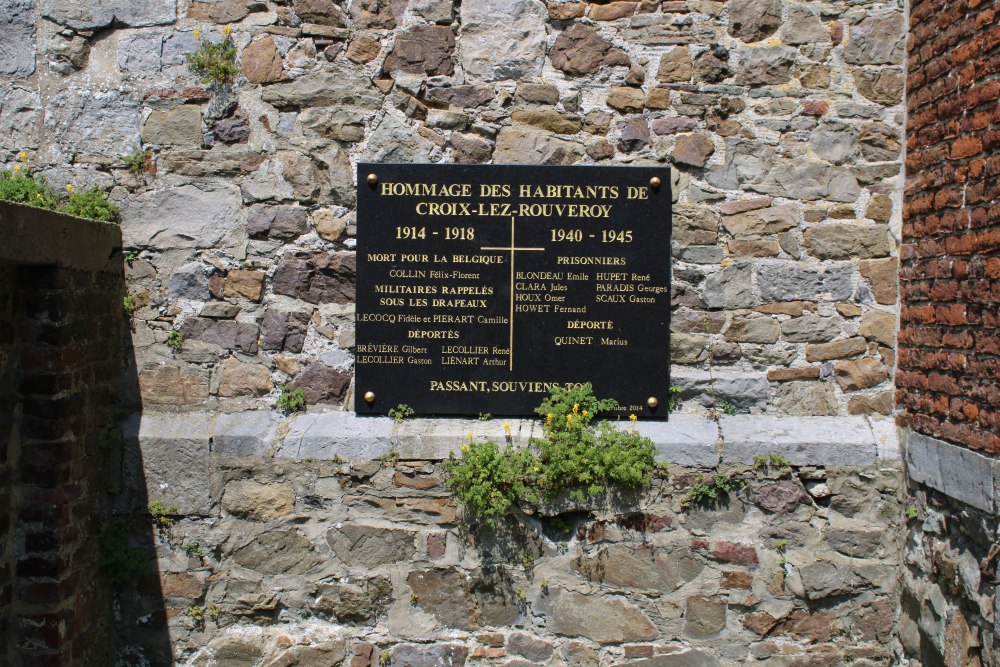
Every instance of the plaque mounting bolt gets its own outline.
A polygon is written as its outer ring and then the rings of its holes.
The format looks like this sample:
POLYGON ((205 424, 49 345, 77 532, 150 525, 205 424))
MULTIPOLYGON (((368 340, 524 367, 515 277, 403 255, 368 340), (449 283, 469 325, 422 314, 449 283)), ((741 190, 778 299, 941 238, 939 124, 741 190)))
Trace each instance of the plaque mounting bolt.
POLYGON ((364 395, 364 400, 368 403, 370 404, 374 402, 375 398, 375 393, 371 391, 367 391, 364 395))
POLYGON ((654 409, 658 406, 659 402, 657 397, 653 396, 648 398, 646 402, 650 409, 654 409))
POLYGON ((371 173, 367 175, 367 183, 371 186, 375 186, 378 182, 378 177, 375 173, 371 173))
POLYGON ((654 176, 650 178, 649 183, 650 187, 655 189, 660 187, 661 183, 661 178, 654 176))

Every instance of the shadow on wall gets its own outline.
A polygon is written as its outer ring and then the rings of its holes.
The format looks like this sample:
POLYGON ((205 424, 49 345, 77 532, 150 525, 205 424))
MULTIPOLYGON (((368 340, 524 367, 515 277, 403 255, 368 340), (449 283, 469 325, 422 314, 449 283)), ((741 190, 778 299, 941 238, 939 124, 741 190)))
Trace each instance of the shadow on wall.
POLYGON ((138 445, 121 437, 120 418, 129 411, 122 397, 138 393, 123 304, 125 292, 119 227, 0 201, 0 352, 0 638, 0 664, 15 667, 31 665, 156 665, 172 663, 155 553, 155 536, 143 486, 128 481, 142 478, 138 445))

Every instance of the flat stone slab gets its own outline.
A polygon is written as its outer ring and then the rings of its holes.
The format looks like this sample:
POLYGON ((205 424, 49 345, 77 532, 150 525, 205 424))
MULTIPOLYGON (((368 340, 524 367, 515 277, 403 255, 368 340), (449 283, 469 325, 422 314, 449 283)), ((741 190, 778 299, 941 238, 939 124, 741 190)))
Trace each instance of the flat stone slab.
POLYGON ((724 445, 723 462, 752 464, 755 455, 773 453, 782 455, 793 465, 845 465, 862 466, 876 462, 877 446, 875 435, 865 417, 787 417, 747 415, 723 416, 720 423, 724 445))
POLYGON ((459 452, 462 445, 470 441, 470 433, 474 441, 489 440, 503 447, 508 440, 504 424, 510 424, 510 442, 518 447, 526 446, 530 437, 541 435, 541 429, 534 420, 502 419, 479 420, 475 419, 407 419, 395 424, 392 440, 396 449, 404 459, 426 459, 430 460, 445 459, 453 452, 459 452))
POLYGON ((716 467, 719 462, 717 443, 719 436, 719 428, 717 423, 706 415, 672 414, 667 421, 652 421, 638 422, 636 426, 640 434, 651 439, 657 447, 657 460, 687 467, 716 467))
POLYGON ((247 411, 238 413, 223 413, 216 416, 213 432, 212 453, 219 456, 232 457, 265 456, 276 445, 278 428, 282 420, 281 414, 269 411, 247 411))
POLYGON ((181 514, 207 514, 212 508, 209 473, 209 453, 215 418, 214 413, 182 413, 142 414, 141 419, 132 417, 123 425, 123 433, 127 441, 138 441, 141 458, 140 465, 145 478, 145 489, 148 501, 157 500, 168 506, 176 506, 181 514))
POLYGON ((369 461, 389 454, 393 450, 392 434, 394 421, 386 417, 359 417, 349 412, 328 412, 323 413, 299 415, 291 419, 286 436, 275 452, 275 457, 301 459, 309 458, 326 460, 339 457, 348 462, 369 461))
POLYGON ((992 512, 995 504, 996 471, 1000 469, 998 462, 972 451, 922 434, 906 432, 906 453, 907 471, 910 478, 984 511, 992 512))

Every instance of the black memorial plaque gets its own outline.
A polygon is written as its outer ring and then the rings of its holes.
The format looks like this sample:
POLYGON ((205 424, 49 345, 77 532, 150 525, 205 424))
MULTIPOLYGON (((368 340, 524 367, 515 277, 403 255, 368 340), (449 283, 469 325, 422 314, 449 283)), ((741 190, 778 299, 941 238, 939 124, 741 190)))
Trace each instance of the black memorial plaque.
POLYGON ((616 398, 622 415, 667 418, 669 363, 671 196, 668 167, 550 167, 530 166, 359 164, 358 169, 357 286, 355 407, 358 414, 383 414, 402 402, 419 414, 530 415, 552 386, 592 382, 596 396, 616 398))

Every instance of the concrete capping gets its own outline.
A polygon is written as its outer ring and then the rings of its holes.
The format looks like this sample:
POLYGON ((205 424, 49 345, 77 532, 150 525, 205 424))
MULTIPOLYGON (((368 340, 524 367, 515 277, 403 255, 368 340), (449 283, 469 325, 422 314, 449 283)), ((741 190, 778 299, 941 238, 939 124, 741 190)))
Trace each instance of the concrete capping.
MULTIPOLYGON (((201 442, 212 456, 231 458, 273 456, 278 458, 330 460, 339 458, 349 462, 370 461, 397 451, 403 460, 441 460, 458 451, 471 433, 475 439, 488 438, 500 444, 506 441, 505 423, 510 425, 511 442, 520 447, 542 432, 539 421, 531 419, 409 419, 398 423, 387 417, 359 417, 352 412, 336 411, 299 414, 288 417, 274 411, 261 410, 236 413, 148 413, 131 418, 126 425, 126 434, 163 447, 172 442, 201 442)), ((655 442, 659 460, 684 467, 713 468, 722 463, 752 463, 754 455, 773 452, 784 455, 793 465, 869 465, 878 460, 898 460, 898 450, 891 420, 870 421, 865 417, 794 417, 747 415, 723 416, 718 422, 707 416, 695 414, 673 414, 668 421, 637 422, 635 429, 655 442)))
POLYGON ((24 205, 0 201, 0 234, 4 238, 0 248, 0 261, 22 264, 39 265, 53 265, 71 269, 92 272, 121 272, 120 262, 112 261, 121 255, 122 244, 121 229, 118 225, 90 220, 24 205))
POLYGON ((906 468, 908 477, 912 480, 926 485, 951 497, 981 510, 994 513, 1000 480, 1000 460, 994 459, 957 445, 905 429, 903 433, 906 448, 906 468))
POLYGON ((750 464, 756 454, 773 453, 783 455, 793 465, 866 465, 875 462, 878 449, 875 433, 866 418, 858 416, 814 416, 794 417, 738 415, 721 417, 720 421, 723 443, 723 462, 750 464))

